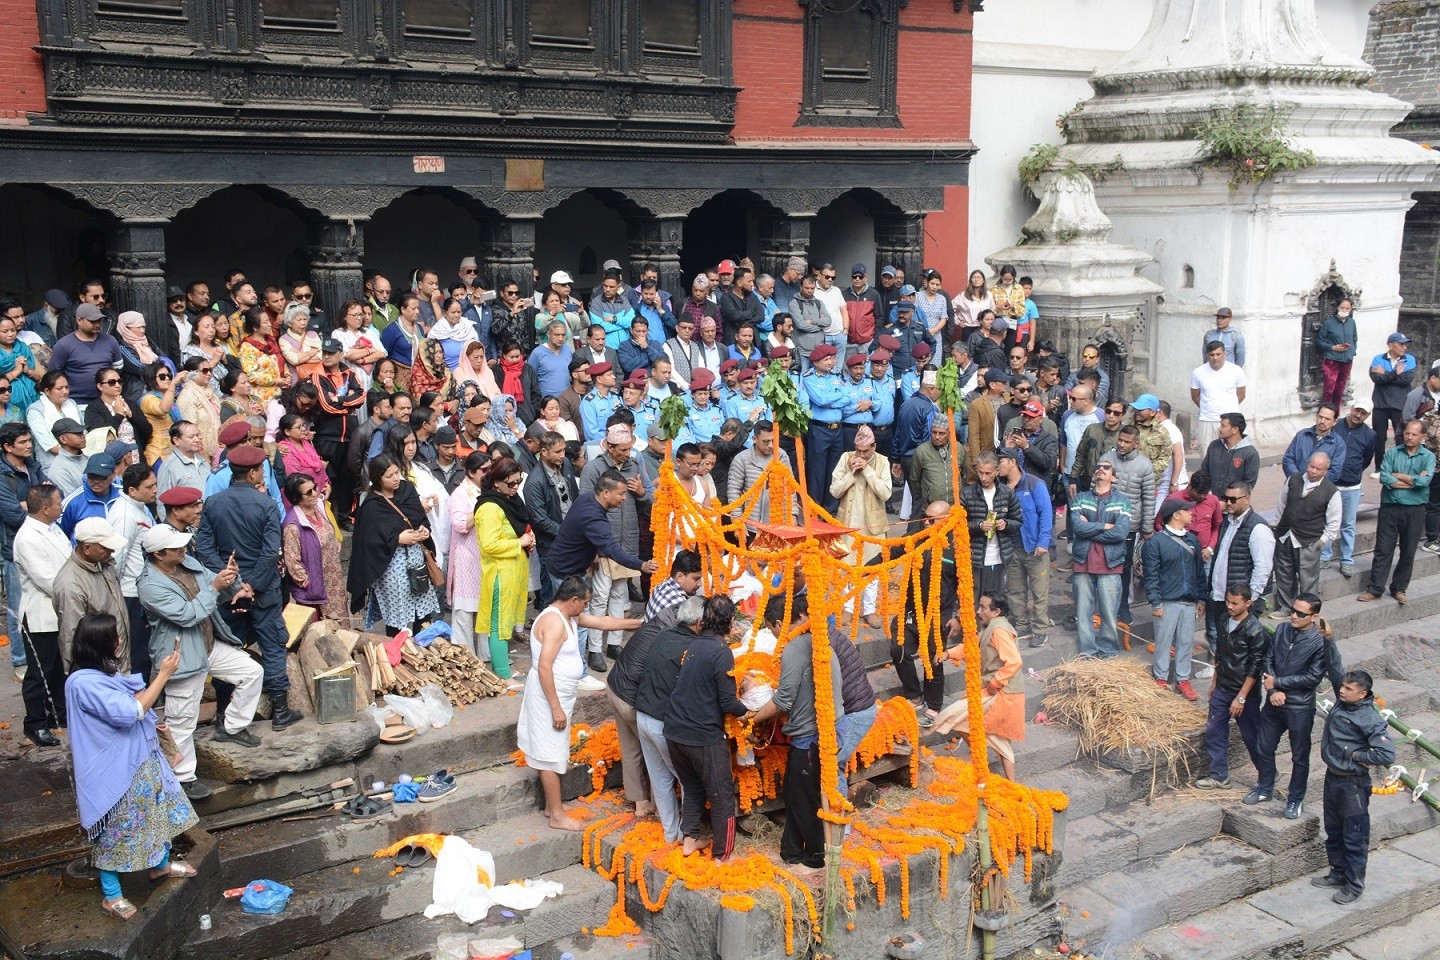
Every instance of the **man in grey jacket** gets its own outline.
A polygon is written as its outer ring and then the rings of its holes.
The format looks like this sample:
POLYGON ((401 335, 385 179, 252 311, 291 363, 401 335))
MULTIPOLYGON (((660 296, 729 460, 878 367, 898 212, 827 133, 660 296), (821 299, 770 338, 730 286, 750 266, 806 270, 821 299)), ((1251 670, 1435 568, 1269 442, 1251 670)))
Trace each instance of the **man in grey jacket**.
POLYGON ((249 730, 261 692, 263 669, 244 651, 217 609, 222 595, 232 598, 239 569, 234 560, 213 576, 187 551, 193 536, 165 523, 148 528, 138 540, 147 561, 138 578, 139 601, 150 621, 151 657, 162 659, 175 649, 181 652, 181 665, 165 686, 167 722, 181 756, 174 771, 191 800, 205 799, 212 792, 195 778, 194 736, 207 674, 235 686, 223 717, 217 717, 213 737, 216 742, 237 743, 248 748, 259 746, 260 740, 249 730))
POLYGON ((1127 424, 1118 431, 1115 446, 1101 455, 1100 462, 1107 462, 1114 466, 1114 485, 1130 501, 1131 527, 1126 544, 1126 558, 1122 574, 1120 601, 1117 617, 1118 622, 1130 625, 1133 621, 1130 609, 1130 590, 1137 542, 1147 541, 1154 532, 1155 498, 1155 476, 1153 463, 1139 451, 1139 430, 1132 424, 1127 424))
MULTIPOLYGON (((815 297, 815 279, 808 275, 800 280, 800 293, 789 302, 789 310, 794 322, 794 338, 798 353, 802 357, 807 357, 812 349, 825 341, 825 334, 831 322, 827 307, 822 301, 815 297)), ((809 361, 805 360, 805 369, 809 369, 809 361)))
MULTIPOLYGON (((788 472, 792 469, 788 454, 775 448, 773 436, 773 424, 767 420, 760 420, 754 425, 753 446, 737 454, 730 464, 725 494, 727 502, 732 503, 759 480, 772 460, 778 457, 781 464, 788 472)), ((770 499, 768 491, 756 499, 746 518, 761 523, 768 523, 770 519, 770 499)), ((793 516, 795 505, 792 498, 791 508, 787 511, 787 518, 793 516)))

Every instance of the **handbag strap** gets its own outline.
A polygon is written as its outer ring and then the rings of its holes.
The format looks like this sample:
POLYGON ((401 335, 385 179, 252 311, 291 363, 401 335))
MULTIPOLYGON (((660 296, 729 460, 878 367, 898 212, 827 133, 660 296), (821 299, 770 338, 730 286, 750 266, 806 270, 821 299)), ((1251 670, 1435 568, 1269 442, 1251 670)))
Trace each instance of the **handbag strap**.
POLYGON ((380 497, 396 512, 401 516, 407 527, 412 531, 416 529, 404 513, 394 502, 391 498, 386 497, 378 493, 375 495, 380 497))

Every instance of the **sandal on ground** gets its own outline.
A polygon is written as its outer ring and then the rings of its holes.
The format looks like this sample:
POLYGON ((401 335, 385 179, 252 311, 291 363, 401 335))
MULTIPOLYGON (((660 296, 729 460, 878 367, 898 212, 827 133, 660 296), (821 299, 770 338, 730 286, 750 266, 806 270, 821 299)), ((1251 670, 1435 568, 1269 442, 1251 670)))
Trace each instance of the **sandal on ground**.
POLYGON ((122 897, 112 901, 102 901, 101 907, 104 912, 118 919, 127 921, 134 917, 138 910, 127 898, 122 897))
POLYGON ((197 872, 195 868, 186 862, 171 860, 163 872, 157 875, 153 871, 148 875, 152 884, 157 884, 169 879, 184 879, 196 876, 197 872))
POLYGON ((418 867, 430 860, 432 855, 426 847, 418 845, 406 845, 399 850, 394 859, 397 866, 408 867, 418 867))
POLYGON ((939 714, 935 712, 927 709, 917 717, 918 726, 922 728, 930 728, 937 722, 939 714))
POLYGON ((523 692, 525 688, 525 683, 523 678, 512 677, 504 681, 506 691, 519 692, 523 692))
POLYGON ((349 815, 354 821, 366 821, 376 819, 391 809, 391 804, 387 801, 381 801, 368 797, 361 796, 353 798, 342 807, 342 811, 349 815))

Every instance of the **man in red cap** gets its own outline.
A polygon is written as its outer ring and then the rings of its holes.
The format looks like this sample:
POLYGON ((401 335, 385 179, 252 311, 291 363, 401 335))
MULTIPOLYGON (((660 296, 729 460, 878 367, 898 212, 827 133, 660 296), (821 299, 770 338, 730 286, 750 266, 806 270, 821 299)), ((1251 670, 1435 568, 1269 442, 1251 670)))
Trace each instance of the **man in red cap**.
POLYGON ((840 378, 834 374, 837 352, 833 346, 821 344, 812 349, 808 357, 811 367, 801 378, 811 415, 805 455, 808 490, 810 497, 833 513, 838 506, 838 499, 829 494, 830 479, 845 449, 842 420, 851 403, 840 378))
MULTIPOLYGON (((722 402, 721 407, 724 417, 733 418, 751 426, 762 419, 768 420, 771 416, 769 405, 757 394, 759 372, 752 368, 745 368, 737 373, 737 392, 722 402)), ((747 439, 746 447, 751 445, 747 439)))
MULTIPOLYGON (((218 440, 222 447, 220 463, 206 481, 204 492, 207 499, 231 486, 232 474, 229 457, 237 450, 250 445, 259 450, 259 444, 263 444, 263 427, 257 430, 245 420, 234 419, 219 432, 218 440), (259 432, 258 445, 252 434, 259 432)), ((277 517, 283 517, 286 508, 283 502, 279 488, 269 461, 264 459, 262 451, 262 459, 264 486, 277 507, 277 517)))
POLYGON ((721 363, 719 368, 720 384, 718 389, 719 395, 719 402, 723 402, 736 393, 738 389, 736 377, 741 366, 740 362, 732 358, 727 358, 721 363))
MULTIPOLYGON (((874 383, 866 374, 867 357, 863 352, 858 352, 845 359, 845 372, 841 380, 848 403, 842 417, 842 431, 844 450, 849 451, 855 449, 855 437, 860 427, 873 425, 874 409, 876 405, 874 383)), ((882 455, 888 456, 888 449, 877 448, 882 455)))
POLYGON ((592 390, 580 401, 579 412, 583 427, 583 438, 586 443, 597 443, 603 438, 609 417, 621 403, 620 398, 615 394, 616 374, 614 366, 610 362, 590 363, 589 372, 593 385, 592 390))
POLYGON ((1059 452, 1058 432, 1047 416, 1044 405, 1038 400, 1031 399, 1023 404, 1019 417, 1010 422, 1004 446, 1013 448, 1020 454, 1022 467, 1026 473, 1039 478, 1048 487, 1057 469, 1059 452))
POLYGON ((909 369, 902 369, 898 361, 901 354, 898 341, 891 337, 880 337, 881 346, 890 351, 894 356, 891 363, 892 369, 898 373, 898 384, 901 397, 901 403, 918 393, 923 372, 931 366, 933 351, 930 344, 922 342, 914 345, 909 356, 914 360, 909 369), (888 340, 897 344, 893 349, 884 344, 888 340))
POLYGON ((193 533, 197 530, 203 509, 203 492, 200 488, 185 486, 171 488, 158 496, 159 501, 165 509, 164 522, 182 532, 193 533))

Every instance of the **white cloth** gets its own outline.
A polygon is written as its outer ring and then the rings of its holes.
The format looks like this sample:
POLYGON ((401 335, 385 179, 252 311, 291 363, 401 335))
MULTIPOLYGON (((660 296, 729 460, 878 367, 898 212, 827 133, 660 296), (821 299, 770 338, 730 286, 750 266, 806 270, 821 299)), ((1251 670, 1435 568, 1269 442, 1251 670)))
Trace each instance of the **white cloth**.
MULTIPOLYGON (((987 538, 982 563, 986 566, 998 566, 1002 560, 1002 558, 998 531, 994 536, 987 538)), ((982 486, 981 491, 986 503, 988 513, 994 513, 994 501, 997 487, 986 488, 982 486)))
POLYGON ((433 497, 437 499, 436 507, 426 509, 427 525, 435 545, 437 561, 449 555, 451 528, 451 519, 449 511, 449 493, 437 478, 424 466, 417 463, 412 466, 408 479, 415 484, 417 493, 423 502, 426 497, 433 497))
MULTIPOLYGON (((1175 465, 1179 465, 1180 470, 1178 482, 1172 483, 1168 489, 1172 491, 1182 490, 1188 487, 1189 475, 1184 454, 1184 437, 1177 425, 1172 421, 1167 419, 1160 424, 1172 443, 1172 464, 1166 475, 1172 475, 1175 465), (1180 444, 1181 448, 1177 453, 1173 448, 1175 444, 1180 444)), ((1163 502, 1157 492, 1157 502, 1163 502)))
POLYGON ((472 924, 484 918, 492 905, 513 910, 531 910, 546 899, 555 897, 563 892, 563 884, 547 880, 525 880, 494 886, 496 869, 493 856, 489 852, 477 849, 459 836, 447 836, 436 859, 432 888, 432 903, 423 913, 429 919, 452 914, 465 923, 472 924), (480 870, 490 879, 489 885, 480 880, 480 870))
POLYGON ((126 540, 126 546, 114 556, 114 564, 120 580, 122 595, 126 597, 138 597, 137 579, 145 565, 145 557, 141 545, 142 535, 157 522, 145 505, 123 493, 110 502, 106 509, 107 518, 115 533, 126 540))
POLYGON ((533 667, 526 678, 517 727, 517 741, 529 767, 563 773, 568 766, 570 751, 569 719, 573 714, 578 682, 585 673, 585 663, 581 656, 576 625, 553 607, 547 607, 536 618, 531 630, 530 642, 533 667), (553 663, 553 682, 561 707, 567 718, 566 728, 555 731, 552 721, 550 706, 540 685, 541 643, 539 639, 541 620, 547 617, 558 618, 564 625, 566 637, 553 663))
POLYGON ((1205 362, 1192 372, 1190 387, 1200 391, 1198 418, 1203 421, 1218 421, 1224 413, 1239 411, 1241 404, 1238 395, 1238 389, 1247 385, 1244 369, 1227 360, 1218 371, 1205 362))
POLYGON ((21 625, 34 633, 53 632, 59 629, 57 616, 53 603, 53 591, 55 577, 74 551, 64 533, 55 524, 46 525, 28 515, 15 535, 13 546, 15 561, 19 572, 20 606, 19 613, 21 625))

